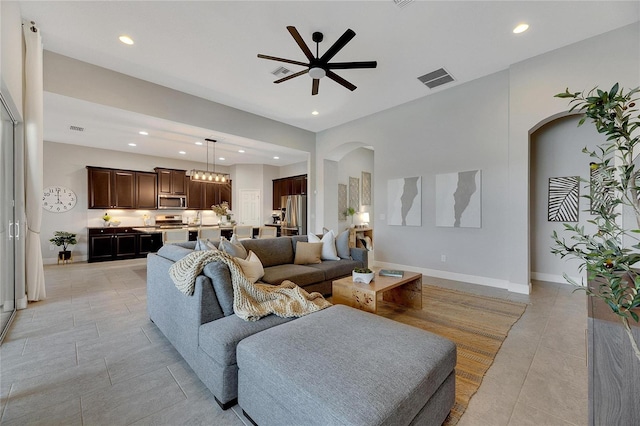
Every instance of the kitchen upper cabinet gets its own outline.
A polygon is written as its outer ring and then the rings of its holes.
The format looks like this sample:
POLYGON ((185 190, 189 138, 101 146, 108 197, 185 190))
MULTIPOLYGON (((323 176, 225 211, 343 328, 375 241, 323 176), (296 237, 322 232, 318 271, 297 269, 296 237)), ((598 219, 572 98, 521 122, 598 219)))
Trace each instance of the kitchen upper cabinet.
POLYGON ((160 195, 187 195, 187 187, 186 170, 180 170, 160 168, 154 168, 158 176, 158 191, 160 195))
POLYGON ((208 183, 188 180, 187 207, 189 209, 203 210, 210 209, 212 205, 217 205, 227 200, 230 210, 232 207, 232 200, 231 196, 232 192, 232 185, 231 180, 223 184, 208 183))
POLYGON ((157 174, 149 172, 136 172, 136 205, 138 209, 157 209, 157 174))
POLYGON ((88 175, 88 209, 107 209, 111 208, 130 209, 157 209, 157 177, 155 173, 91 167, 87 165, 88 175))
POLYGON ((300 175, 291 177, 276 179, 273 180, 273 192, 272 207, 274 210, 278 210, 286 206, 281 206, 281 197, 291 195, 302 195, 307 194, 307 175, 300 175))

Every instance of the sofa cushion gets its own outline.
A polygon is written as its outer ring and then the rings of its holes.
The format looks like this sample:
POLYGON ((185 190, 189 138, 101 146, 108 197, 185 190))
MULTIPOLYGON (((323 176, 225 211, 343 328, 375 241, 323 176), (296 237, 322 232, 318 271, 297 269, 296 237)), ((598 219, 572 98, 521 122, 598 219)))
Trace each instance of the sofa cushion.
POLYGON ((322 238, 317 237, 316 235, 312 233, 308 234, 308 243, 315 243, 320 242, 323 244, 322 249, 321 260, 338 260, 339 258, 336 251, 335 238, 335 233, 331 230, 323 234, 322 238))
POLYGON ((244 274, 251 283, 254 283, 260 279, 264 275, 264 271, 263 266, 256 254, 252 251, 249 251, 249 254, 246 260, 244 259, 236 258, 236 261, 240 266, 244 274))
POLYGON ((341 277, 346 276, 351 274, 354 268, 362 267, 362 263, 358 261, 343 259, 339 260, 329 261, 323 261, 319 264, 312 264, 307 266, 324 271, 325 276, 325 280, 332 280, 341 277))
POLYGON ((315 243, 309 243, 299 242, 297 244, 297 248, 294 261, 294 264, 299 265, 312 264, 321 263, 322 243, 319 242, 315 243))
POLYGON ((193 252, 193 250, 188 248, 183 247, 175 244, 165 244, 158 250, 157 254, 160 256, 175 262, 181 259, 187 255, 193 252))
POLYGON ((234 243, 230 241, 223 237, 221 237, 220 246, 219 244, 219 249, 228 254, 234 257, 238 257, 246 260, 247 255, 248 255, 247 251, 243 245, 239 243, 234 243))
POLYGON ((210 278, 213 287, 220 306, 225 316, 229 316, 234 313, 233 306, 233 302, 234 298, 233 293, 233 288, 231 282, 231 276, 229 268, 224 263, 217 261, 207 263, 203 270, 204 275, 210 278))
POLYGON ((272 327, 292 320, 294 318, 282 318, 275 315, 269 315, 260 319, 259 321, 245 321, 235 315, 231 315, 199 326, 199 347, 212 358, 222 365, 225 366, 236 364, 236 346, 243 339, 254 334, 272 327))
POLYGON ((338 257, 342 259, 351 259, 351 255, 349 245, 349 230, 347 229, 339 234, 336 238, 336 248, 338 257))
POLYGON ((285 280, 289 280, 301 287, 306 285, 324 281, 324 271, 304 265, 284 264, 265 268, 265 274, 262 279, 263 282, 274 285, 278 285, 285 280))
POLYGON ((268 267, 283 264, 289 264, 294 262, 294 255, 292 245, 291 237, 277 237, 279 238, 242 240, 241 243, 247 250, 251 250, 258 256, 264 267, 268 267))

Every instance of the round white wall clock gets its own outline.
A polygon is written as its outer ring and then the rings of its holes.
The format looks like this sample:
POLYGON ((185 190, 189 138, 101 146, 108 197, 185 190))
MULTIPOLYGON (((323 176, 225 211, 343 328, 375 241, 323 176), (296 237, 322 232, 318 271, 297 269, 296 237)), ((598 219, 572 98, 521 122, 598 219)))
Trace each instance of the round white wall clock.
POLYGON ((51 186, 44 189, 43 194, 43 209, 51 212, 58 213, 69 211, 76 205, 77 200, 77 196, 71 189, 60 186, 51 186))

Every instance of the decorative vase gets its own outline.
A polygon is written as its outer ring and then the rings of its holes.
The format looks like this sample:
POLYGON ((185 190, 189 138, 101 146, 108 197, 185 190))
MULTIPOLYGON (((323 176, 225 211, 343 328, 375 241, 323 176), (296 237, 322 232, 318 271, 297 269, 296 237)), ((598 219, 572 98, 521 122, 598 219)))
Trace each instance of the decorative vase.
POLYGON ((58 256, 58 260, 61 261, 68 261, 71 257, 71 251, 59 251, 58 256))
POLYGON ((352 272, 352 279, 354 283, 359 283, 368 284, 373 280, 375 276, 375 272, 367 273, 360 273, 353 271, 352 272))

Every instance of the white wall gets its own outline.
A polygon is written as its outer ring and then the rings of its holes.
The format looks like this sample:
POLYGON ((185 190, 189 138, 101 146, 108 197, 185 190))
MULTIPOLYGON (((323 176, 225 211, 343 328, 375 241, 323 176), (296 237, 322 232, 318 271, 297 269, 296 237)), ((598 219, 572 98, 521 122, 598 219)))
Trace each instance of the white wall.
POLYGON ((294 163, 294 164, 283 166, 278 169, 280 169, 279 173, 281 178, 306 174, 308 174, 308 164, 305 160, 305 162, 294 163))
POLYGON ((14 1, 1 1, 0 6, 0 79, 1 84, 0 88, 5 98, 9 98, 14 105, 20 116, 22 116, 23 106, 23 59, 22 20, 20 12, 19 3, 14 1))
MULTIPOLYGON (((529 292, 529 133, 539 123, 568 109, 566 103, 552 96, 570 86, 572 90, 589 89, 596 85, 607 87, 618 81, 628 88, 640 85, 639 23, 512 65, 509 69, 319 133, 317 137, 317 169, 318 212, 323 215, 332 213, 323 207, 331 201, 332 191, 324 186, 331 178, 325 175, 325 162, 341 145, 357 143, 374 146, 376 216, 374 222, 376 246, 376 263, 421 271, 425 274, 499 287, 520 292, 529 292), (434 185, 436 173, 482 169, 482 229, 439 228, 435 226, 434 185), (422 227, 388 226, 382 216, 386 213, 387 179, 422 175, 422 227), (445 263, 439 261, 442 254, 448 259, 445 263)), ((318 216, 315 226, 320 227, 327 219, 318 216)))
MULTIPOLYGON (((557 119, 538 129, 531 137, 531 261, 532 278, 547 281, 566 283, 562 275, 565 273, 579 282, 582 275, 578 270, 579 262, 560 258, 551 253, 550 248, 553 244, 551 237, 553 230, 570 241, 570 234, 565 233, 562 223, 548 221, 548 185, 550 177, 579 176, 588 181, 590 157, 581 151, 585 147, 592 149, 603 141, 603 137, 588 123, 580 127, 577 126, 580 117, 574 115, 557 119)), ((579 206, 579 222, 583 224, 588 232, 594 226, 584 223, 592 217, 589 213, 589 200, 581 197, 589 194, 588 184, 581 184, 579 206)))

